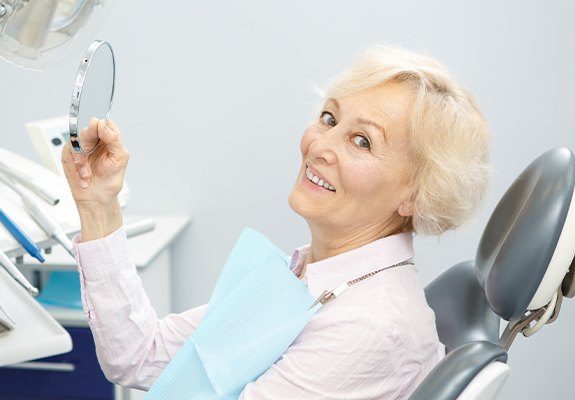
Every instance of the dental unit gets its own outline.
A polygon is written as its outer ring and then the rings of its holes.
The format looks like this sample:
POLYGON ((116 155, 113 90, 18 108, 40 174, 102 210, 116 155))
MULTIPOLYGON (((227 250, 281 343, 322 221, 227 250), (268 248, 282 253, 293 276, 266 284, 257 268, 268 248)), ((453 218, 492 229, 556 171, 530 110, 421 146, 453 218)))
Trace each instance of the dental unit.
POLYGON ((73 257, 72 248, 72 244, 70 240, 59 225, 52 217, 36 204, 32 198, 20 188, 18 184, 4 174, 0 173, 0 180, 18 194, 28 213, 46 234, 50 237, 54 239, 63 246, 69 254, 73 257))
POLYGON ((39 290, 30 283, 19 270, 6 255, 4 252, 0 251, 0 263, 9 274, 33 296, 37 296, 39 294, 39 290))
POLYGON ((46 202, 51 205, 57 205, 59 202, 59 198, 48 189, 42 186, 38 181, 22 172, 12 168, 4 162, 0 161, 0 172, 1 172, 11 177, 17 181, 21 184, 29 189, 46 202))

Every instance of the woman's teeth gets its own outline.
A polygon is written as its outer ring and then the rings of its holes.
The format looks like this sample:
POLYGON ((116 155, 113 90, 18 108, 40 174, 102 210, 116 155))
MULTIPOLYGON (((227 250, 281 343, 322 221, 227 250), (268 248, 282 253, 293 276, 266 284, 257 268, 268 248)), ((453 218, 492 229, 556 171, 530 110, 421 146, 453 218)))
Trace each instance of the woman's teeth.
POLYGON ((306 171, 306 175, 308 179, 309 180, 314 183, 325 188, 326 189, 331 191, 335 191, 335 188, 330 184, 322 179, 321 179, 313 174, 309 168, 307 168, 306 171))

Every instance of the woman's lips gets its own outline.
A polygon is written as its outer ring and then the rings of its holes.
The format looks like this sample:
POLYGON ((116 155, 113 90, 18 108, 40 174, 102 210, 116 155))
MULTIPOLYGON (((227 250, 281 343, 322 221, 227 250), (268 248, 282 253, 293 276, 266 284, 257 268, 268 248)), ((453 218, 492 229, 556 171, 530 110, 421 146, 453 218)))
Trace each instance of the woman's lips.
POLYGON ((330 190, 331 191, 335 191, 335 187, 322 175, 315 169, 308 164, 306 162, 306 168, 305 172, 304 172, 307 178, 314 183, 318 184, 318 186, 322 186, 326 189, 330 190), (317 183, 314 179, 310 179, 312 174, 313 178, 317 178, 317 183))
POLYGON ((301 176, 302 184, 303 186, 315 191, 319 192, 328 193, 335 193, 335 191, 330 190, 316 184, 309 180, 304 170, 304 172, 301 176))

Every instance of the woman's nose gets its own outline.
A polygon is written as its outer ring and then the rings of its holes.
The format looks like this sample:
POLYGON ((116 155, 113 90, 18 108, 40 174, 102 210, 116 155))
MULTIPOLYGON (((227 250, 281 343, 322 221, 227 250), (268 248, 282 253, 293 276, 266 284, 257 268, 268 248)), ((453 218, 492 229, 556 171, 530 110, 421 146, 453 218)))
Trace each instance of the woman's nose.
POLYGON ((309 152, 310 157, 320 163, 333 164, 337 161, 338 143, 341 139, 338 135, 334 128, 333 128, 316 136, 314 140, 310 143, 309 152))

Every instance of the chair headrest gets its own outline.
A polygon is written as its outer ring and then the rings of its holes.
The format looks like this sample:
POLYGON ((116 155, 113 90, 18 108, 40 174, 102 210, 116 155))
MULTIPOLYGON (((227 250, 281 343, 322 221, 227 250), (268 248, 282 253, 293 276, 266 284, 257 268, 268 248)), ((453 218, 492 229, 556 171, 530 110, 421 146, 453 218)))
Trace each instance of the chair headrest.
MULTIPOLYGON (((565 148, 555 148, 543 154, 531 163, 513 183, 496 206, 482 235, 477 251, 475 264, 478 280, 484 291, 488 302, 496 313, 506 320, 519 316, 528 310, 534 310, 547 304, 561 285, 575 256, 575 204, 574 200, 575 176, 575 157, 571 151, 565 148)), ((573 283, 566 280, 564 291, 575 291, 573 283)))

